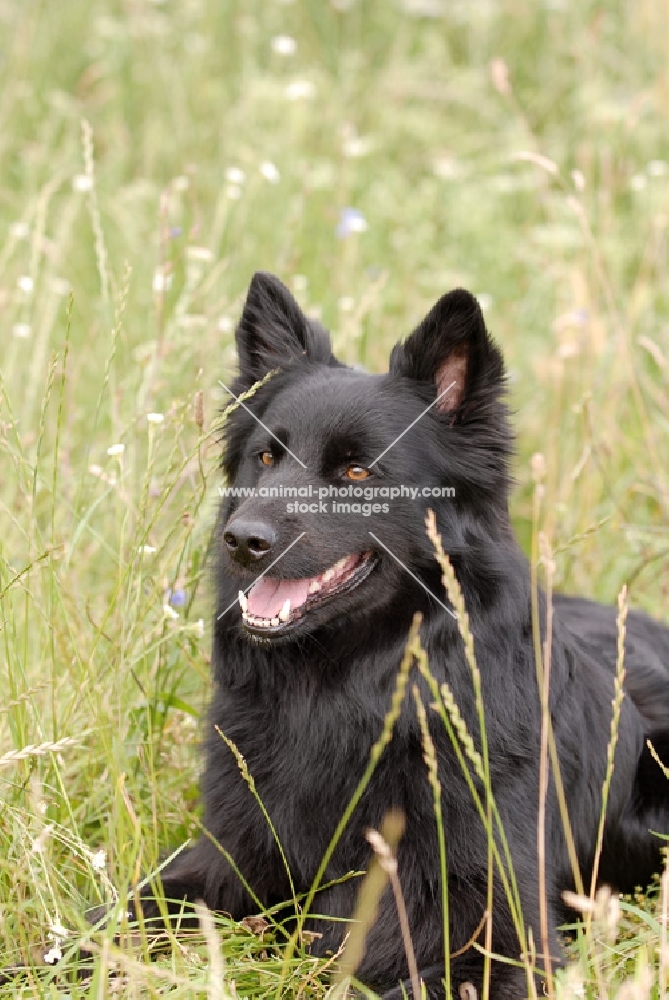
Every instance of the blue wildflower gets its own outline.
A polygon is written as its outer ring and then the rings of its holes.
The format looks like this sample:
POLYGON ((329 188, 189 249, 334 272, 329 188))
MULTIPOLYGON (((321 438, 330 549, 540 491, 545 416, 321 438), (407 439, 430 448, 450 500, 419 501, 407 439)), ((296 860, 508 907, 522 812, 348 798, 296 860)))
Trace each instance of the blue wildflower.
POLYGON ((368 227, 367 221, 362 213, 358 209, 351 207, 346 207, 340 211, 339 220, 336 229, 336 234, 338 238, 342 239, 346 238, 353 233, 361 233, 366 231, 368 227))
POLYGON ((165 594, 163 604, 170 605, 173 607, 182 607, 186 604, 187 596, 185 589, 178 588, 174 590, 168 589, 165 594))

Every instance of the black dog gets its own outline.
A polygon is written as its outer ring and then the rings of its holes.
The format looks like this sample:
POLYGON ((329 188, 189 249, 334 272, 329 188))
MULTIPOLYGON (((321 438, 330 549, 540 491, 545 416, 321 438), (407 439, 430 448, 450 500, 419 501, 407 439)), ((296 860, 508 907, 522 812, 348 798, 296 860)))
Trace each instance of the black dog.
MULTIPOLYGON (((286 871, 270 830, 218 728, 241 752, 287 856, 296 892, 307 893, 343 810, 360 780, 386 714, 413 617, 422 613, 420 637, 435 678, 448 683, 475 742, 480 739, 471 676, 424 523, 428 507, 435 511, 438 529, 464 594, 480 668, 493 790, 510 849, 525 922, 541 951, 537 841, 541 713, 533 647, 529 567, 513 536, 508 514, 509 460, 513 442, 504 403, 503 357, 489 338, 476 299, 461 289, 442 298, 406 342, 392 349, 389 374, 372 375, 349 369, 333 357, 327 332, 306 318, 286 288, 271 275, 254 276, 237 332, 240 373, 233 387, 237 396, 274 371, 228 421, 224 461, 226 480, 239 494, 223 499, 217 531, 218 608, 213 651, 215 695, 206 726, 207 763, 203 786, 206 836, 162 874, 166 898, 203 901, 240 919, 258 909, 214 841, 221 845, 264 906, 278 904, 292 895, 286 871), (414 498, 390 493, 403 486, 420 490, 414 498)), ((407 695, 389 745, 332 856, 314 912, 339 919, 351 916, 360 882, 343 876, 367 868, 371 852, 364 835, 392 806, 404 812, 406 829, 398 850, 399 869, 419 971, 431 997, 444 997, 444 950, 439 858, 434 813, 414 701, 407 695)), ((669 787, 644 745, 648 734, 666 759, 669 746, 669 630, 634 612, 628 620, 627 675, 600 867, 601 878, 624 892, 647 883, 661 866, 661 841, 648 830, 669 831, 669 787)), ((616 639, 615 612, 589 602, 557 597, 553 625, 550 710, 576 851, 586 886, 592 870, 611 722, 616 639)), ((447 845, 451 953, 465 949, 450 965, 453 991, 465 980, 481 990, 484 960, 479 949, 465 946, 477 932, 487 903, 486 833, 442 722, 431 712, 430 729, 437 753, 447 845)), ((392 895, 385 895, 357 977, 388 997, 399 997, 409 971, 392 895)), ((574 884, 553 781, 546 802, 546 888, 551 958, 560 956, 556 928, 566 915, 560 894, 574 884)), ((518 961, 521 948, 499 878, 494 885, 492 952, 518 961)), ((522 967, 492 962, 492 996, 524 997, 528 987, 522 967)), ((338 950, 347 924, 320 918, 308 925, 321 934, 312 947, 319 955, 338 950)))

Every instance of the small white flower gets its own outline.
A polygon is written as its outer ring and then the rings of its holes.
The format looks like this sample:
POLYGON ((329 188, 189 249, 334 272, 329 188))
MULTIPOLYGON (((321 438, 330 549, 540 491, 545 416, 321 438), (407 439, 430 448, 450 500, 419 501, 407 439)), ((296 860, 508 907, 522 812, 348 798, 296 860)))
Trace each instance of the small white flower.
POLYGON ((44 852, 47 840, 51 834, 54 828, 54 824, 49 824, 44 827, 32 841, 31 849, 33 853, 40 854, 44 852))
POLYGON ((55 964, 62 959, 62 952, 59 946, 56 944, 49 949, 49 951, 44 954, 44 959, 45 963, 50 964, 55 964))
POLYGON ((219 331, 223 333, 227 333, 231 332, 234 328, 234 322, 232 318, 226 315, 219 317, 217 326, 219 331))
POLYGON ((164 421, 164 416, 162 413, 152 412, 147 414, 147 422, 154 424, 162 424, 164 421))
POLYGON ((71 290, 71 283, 65 279, 58 277, 52 277, 49 283, 52 291, 59 296, 64 296, 69 294, 71 290))
POLYGON ((57 920, 50 926, 49 935, 52 939, 61 939, 67 937, 68 932, 66 928, 57 920))
POLYGON ((103 470, 101 466, 97 464, 91 464, 89 467, 89 471, 91 474, 99 477, 103 474, 103 470))
POLYGON ((245 180, 245 173, 241 168, 232 166, 228 168, 225 173, 226 179, 229 182, 234 185, 242 185, 245 180))
POLYGON ((340 311, 344 312, 348 312, 352 311, 355 305, 355 301, 353 297, 349 296, 344 296, 339 299, 338 303, 340 311))
POLYGON ((336 229, 336 233, 337 237, 343 239, 353 233, 364 233, 368 228, 368 224, 362 212, 352 206, 342 209, 336 229))
POLYGON ((118 443, 111 446, 107 449, 107 455, 111 457, 118 456, 123 454, 126 446, 122 443, 118 443))
POLYGON ((78 174, 73 177, 72 184, 73 190, 77 192, 88 192, 92 190, 94 185, 94 181, 92 176, 88 174, 78 174))
POLYGON ((284 56, 289 56, 294 54, 297 49, 297 44, 295 39, 288 35, 278 35, 272 38, 271 43, 272 50, 277 54, 284 56))
POLYGON ((274 163, 270 161, 264 161, 260 166, 260 171, 263 177, 270 183, 275 184, 279 182, 280 178, 280 174, 278 169, 274 163))
POLYGON ((186 249, 186 255, 190 261, 210 262, 213 258, 213 253, 209 248, 201 246, 191 245, 186 249))
POLYGON ((104 849, 100 849, 94 853, 91 858, 91 866, 96 871, 103 871, 106 866, 106 853, 104 849))
POLYGON ((294 274, 292 281, 293 289, 296 294, 305 293, 308 287, 308 278, 302 274, 294 274))
POLYGON ((31 294, 34 288, 34 284, 33 279, 27 275, 23 275, 18 278, 17 283, 20 290, 27 294, 31 294))
POLYGON ((647 179, 645 175, 641 174, 636 174, 631 177, 629 183, 630 189, 635 192, 638 192, 646 188, 647 184, 647 179))
POLYGON ((486 312, 489 311, 493 304, 493 299, 492 295, 486 292, 478 293, 476 297, 482 312, 486 312))
POLYGON ((585 178, 583 174, 580 170, 576 169, 571 172, 571 176, 574 186, 577 191, 581 192, 585 189, 586 183, 585 178))
POLYGON ((9 230, 10 235, 17 239, 27 239, 30 232, 29 226, 24 221, 16 221, 10 225, 9 230))
POLYGON ((196 635, 201 639, 204 635, 204 622, 201 617, 195 624, 194 630, 196 635))
POLYGON ((156 293, 161 293, 169 290, 172 284, 172 275, 165 273, 162 268, 157 268, 154 273, 152 283, 152 290, 156 293))
POLYGON ((368 155, 372 151, 373 145, 373 141, 370 137, 366 137, 355 135, 351 135, 344 138, 342 145, 342 149, 343 155, 347 158, 362 158, 368 155))
POLYGON ((17 339, 29 339, 32 334, 32 329, 30 324, 26 323, 15 323, 12 328, 12 335, 17 339))
POLYGON ((228 184, 226 187, 226 196, 231 200, 239 200, 242 194, 242 190, 239 186, 232 184, 228 184))
POLYGON ((646 165, 646 170, 649 176, 656 177, 665 176, 669 171, 669 165, 666 160, 656 159, 651 161, 646 165))
POLYGON ((285 90, 285 95, 288 100, 294 101, 304 99, 312 99, 316 93, 316 88, 313 82, 308 80, 295 80, 288 84, 285 90))
POLYGON ((190 181, 187 175, 179 175, 173 179, 172 184, 173 189, 178 192, 184 192, 189 189, 190 181))
POLYGON ((562 359, 567 359, 578 356, 580 352, 580 347, 578 343, 566 341, 558 347, 557 355, 562 359))
POLYGON ((365 218, 358 217, 351 220, 350 225, 351 231, 356 232, 362 233, 367 231, 368 227, 368 224, 365 218))
POLYGON ((179 618, 179 613, 173 609, 170 605, 164 603, 163 607, 163 611, 164 617, 171 620, 175 620, 179 618))
POLYGON ((443 180, 453 180, 458 178, 462 173, 462 169, 460 164, 453 156, 446 154, 442 154, 435 159, 432 164, 433 173, 439 178, 443 180))
POLYGON ((156 553, 157 549, 150 545, 142 545, 139 550, 140 554, 144 554, 151 555, 156 553))

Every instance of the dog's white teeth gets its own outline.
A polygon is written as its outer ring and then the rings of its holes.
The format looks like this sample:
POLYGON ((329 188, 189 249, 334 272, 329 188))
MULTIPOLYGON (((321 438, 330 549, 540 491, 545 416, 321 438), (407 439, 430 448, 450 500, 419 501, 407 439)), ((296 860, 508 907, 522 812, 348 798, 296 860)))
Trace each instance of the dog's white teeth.
POLYGON ((311 580, 313 581, 309 584, 308 591, 309 594, 313 594, 318 593, 321 589, 321 583, 317 580, 311 580))
MULTIPOLYGON (((290 612, 289 610, 284 618, 279 617, 267 618, 250 615, 246 610, 242 614, 243 620, 249 625, 258 628, 278 627, 282 622, 286 620, 290 612)), ((283 613, 285 606, 284 604, 281 614, 283 613)))
POLYGON ((243 613, 247 612, 248 608, 248 604, 247 599, 243 591, 240 590, 238 594, 238 601, 243 613))
POLYGON ((333 578, 335 574, 334 569, 330 568, 323 573, 321 577, 321 581, 325 583, 330 582, 333 578))
POLYGON ((333 570, 343 570, 347 563, 348 557, 344 557, 335 563, 333 570))
POLYGON ((279 620, 283 622, 287 621, 289 617, 291 609, 291 602, 289 598, 287 598, 280 611, 278 617, 279 620))

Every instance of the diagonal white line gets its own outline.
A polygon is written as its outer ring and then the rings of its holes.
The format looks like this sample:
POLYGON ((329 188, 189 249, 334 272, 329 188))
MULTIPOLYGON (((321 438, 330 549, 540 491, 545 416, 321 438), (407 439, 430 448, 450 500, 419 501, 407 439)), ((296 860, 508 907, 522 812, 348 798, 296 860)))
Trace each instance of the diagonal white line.
MULTIPOLYGON (((294 539, 280 555, 264 570, 254 579, 244 591, 245 595, 264 575, 266 575, 269 571, 306 533, 304 530, 298 537, 294 539)), ((217 620, 220 620, 234 605, 238 603, 237 597, 222 613, 217 616, 217 620)))
POLYGON ((218 380, 220 385, 230 394, 241 407, 253 417, 266 432, 280 444, 283 450, 287 452, 297 461, 300 466, 306 470, 307 466, 269 429, 249 407, 230 390, 228 386, 224 384, 221 380, 218 380))
POLYGON ((395 438, 374 460, 367 468, 372 468, 398 441, 446 394, 456 383, 455 379, 445 390, 439 394, 435 400, 426 407, 424 411, 395 438))
POLYGON ((423 589, 431 597, 446 611, 455 619, 457 620, 458 615, 445 605, 442 600, 437 597, 393 552, 370 531, 369 532, 370 536, 414 579, 423 589))

